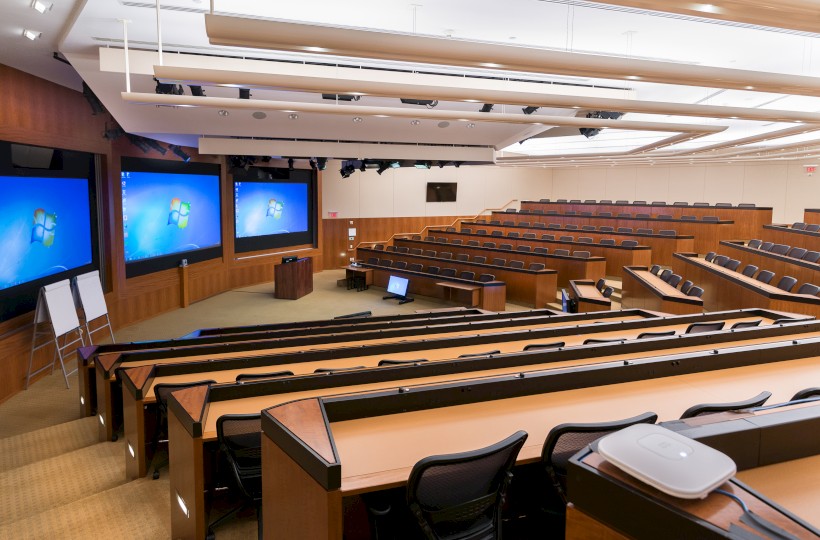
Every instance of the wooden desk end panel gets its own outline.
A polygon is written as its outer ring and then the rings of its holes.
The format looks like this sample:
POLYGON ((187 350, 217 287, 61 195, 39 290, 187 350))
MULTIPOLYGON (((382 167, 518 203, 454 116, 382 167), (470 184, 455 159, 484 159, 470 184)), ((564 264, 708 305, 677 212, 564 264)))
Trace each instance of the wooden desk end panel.
POLYGON ((650 309, 656 311, 662 311, 659 303, 650 302, 651 296, 640 281, 631 272, 623 271, 622 276, 622 282, 621 305, 622 309, 650 309))
POLYGON ((676 315, 695 314, 703 313, 704 309, 703 305, 696 305, 664 300, 661 304, 659 311, 676 315))
POLYGON ((114 423, 113 388, 114 383, 106 376, 100 366, 96 365, 95 374, 95 382, 97 399, 98 440, 101 442, 111 441, 114 433, 113 426, 114 423))
POLYGON ((481 289, 481 301, 480 308, 498 312, 506 310, 506 285, 502 285, 498 286, 486 286, 481 289))
POLYGON ((96 385, 94 384, 95 370, 94 362, 87 364, 80 364, 78 359, 78 377, 80 416, 84 417, 93 415, 97 406, 96 393, 96 385))
POLYGON ((123 391, 123 416, 124 436, 126 445, 125 452, 125 461, 126 481, 131 481, 146 475, 147 469, 145 426, 145 411, 142 399, 136 399, 131 391, 123 391), (134 455, 132 456, 128 446, 133 449, 134 455))
POLYGON ((268 437, 262 436, 263 525, 263 537, 267 540, 291 540, 295 538, 302 540, 343 540, 343 518, 342 499, 340 490, 327 491, 319 484, 268 437))
POLYGON ((171 413, 168 417, 170 488, 171 518, 171 537, 175 539, 188 540, 200 540, 205 537, 208 519, 205 503, 203 468, 203 441, 201 437, 191 437, 175 414, 171 413), (177 498, 182 499, 188 512, 186 516, 177 498))
POLYGON ((274 266, 274 276, 275 286, 274 297, 278 299, 297 299, 310 293, 313 291, 313 277, 312 258, 309 257, 289 263, 278 264, 274 266))
POLYGON ((538 309, 546 307, 548 303, 552 303, 556 302, 557 292, 557 274, 551 273, 538 273, 535 282, 535 290, 534 307, 538 309))
POLYGON ((630 538, 626 536, 577 509, 572 503, 567 505, 566 519, 565 540, 627 540, 630 538))

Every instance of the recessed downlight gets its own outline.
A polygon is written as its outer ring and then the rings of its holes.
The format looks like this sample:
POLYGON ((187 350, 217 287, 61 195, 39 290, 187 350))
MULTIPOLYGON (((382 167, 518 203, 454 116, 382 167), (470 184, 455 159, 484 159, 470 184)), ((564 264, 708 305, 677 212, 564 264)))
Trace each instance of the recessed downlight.
POLYGON ((353 117, 352 121, 355 123, 359 123, 363 122, 363 118, 358 116, 354 117, 353 117))
POLYGON ((293 120, 297 120, 298 118, 298 114, 294 113, 290 113, 288 116, 289 119, 293 120))
POLYGON ((415 119, 411 121, 411 125, 416 126, 420 125, 420 120, 415 119))
POLYGON ((28 39, 33 41, 41 37, 42 33, 43 32, 39 32, 28 29, 24 29, 22 33, 23 36, 28 39))
POLYGON ((218 115, 224 117, 226 117, 230 115, 229 111, 223 109, 219 109, 221 110, 218 110, 218 115))

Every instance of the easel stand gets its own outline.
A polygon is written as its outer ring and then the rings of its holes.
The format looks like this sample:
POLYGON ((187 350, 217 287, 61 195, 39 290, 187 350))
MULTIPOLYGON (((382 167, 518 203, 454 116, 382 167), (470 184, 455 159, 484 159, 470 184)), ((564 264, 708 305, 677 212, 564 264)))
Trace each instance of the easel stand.
POLYGON ((382 300, 395 299, 399 300, 399 305, 409 303, 414 301, 414 299, 406 296, 392 295, 388 295, 390 296, 384 296, 382 300))
POLYGON ((68 376, 77 372, 77 368, 70 373, 66 372, 65 361, 66 351, 74 345, 78 344, 71 351, 85 345, 82 330, 75 308, 68 279, 58 283, 42 287, 38 295, 37 306, 35 312, 31 354, 25 387, 27 389, 32 377, 49 368, 53 374, 55 363, 59 361, 65 380, 66 388, 70 388, 68 376), (53 344, 55 348, 55 354, 52 363, 32 372, 35 352, 53 344), (41 330, 40 326, 48 326, 47 330, 41 330), (38 345, 38 339, 47 338, 38 345), (76 337, 71 338, 75 333, 76 337))
POLYGON ((78 276, 74 279, 74 285, 73 289, 75 305, 83 310, 85 330, 90 344, 94 343, 92 334, 108 328, 112 344, 115 340, 108 313, 98 271, 94 271, 89 273, 78 276), (94 320, 104 322, 92 331, 90 325, 94 320))

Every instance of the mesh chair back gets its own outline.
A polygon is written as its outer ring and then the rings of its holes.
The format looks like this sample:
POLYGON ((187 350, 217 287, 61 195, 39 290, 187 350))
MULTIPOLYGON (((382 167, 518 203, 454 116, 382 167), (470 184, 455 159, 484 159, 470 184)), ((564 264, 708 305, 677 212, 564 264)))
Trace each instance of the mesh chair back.
POLYGON ((401 247, 397 247, 396 251, 399 253, 403 253, 405 254, 409 252, 409 248, 408 247, 400 246, 401 247))
POLYGON ((476 234, 481 235, 487 235, 487 230, 485 229, 478 229, 476 232, 476 234))
POLYGON ((749 264, 745 266, 741 273, 746 276, 749 277, 753 277, 759 268, 757 266, 749 264))
POLYGON ((646 205, 646 201, 644 200, 636 200, 631 204, 636 205, 646 205))
POLYGON ((611 226, 602 226, 598 228, 600 232, 615 232, 615 228, 611 226))
POLYGON ((552 482, 554 490, 564 503, 566 502, 565 485, 567 466, 570 458, 579 451, 608 433, 614 432, 634 424, 647 423, 654 424, 657 419, 657 414, 648 412, 637 416, 617 421, 597 423, 569 423, 561 424, 552 428, 547 436, 542 449, 541 461, 552 482))
POLYGON ((489 248, 496 248, 496 243, 492 242, 484 242, 482 246, 482 247, 489 248))
POLYGON ((688 206, 688 204, 687 202, 675 201, 674 203, 673 201, 673 206, 688 206))
POLYGON ((731 326, 731 330, 738 329, 756 327, 760 325, 762 321, 761 319, 751 321, 744 321, 738 322, 731 326))
POLYGON ((478 280, 480 282, 486 283, 487 282, 495 281, 495 277, 493 274, 485 273, 484 273, 479 275, 478 280))
POLYGON ((566 230, 578 230, 579 228, 579 226, 575 224, 567 224, 565 227, 566 230))
POLYGON ((725 322, 721 321, 716 322, 703 322, 693 323, 688 326, 684 334, 691 334, 718 331, 722 330, 725 326, 725 322))
POLYGON ((242 414, 222 415, 217 421, 216 429, 218 442, 229 463, 238 487, 246 498, 258 501, 261 497, 261 414, 242 414))
POLYGON ((259 373, 243 373, 236 376, 235 382, 242 384, 246 382, 279 378, 286 376, 292 376, 295 374, 291 371, 275 371, 277 372, 259 373))
POLYGON ((756 204, 752 203, 740 203, 736 206, 739 208, 754 208, 756 204))
POLYGON ((499 230, 494 230, 491 232, 491 236, 503 236, 503 232, 499 230))
POLYGON ((775 275, 774 272, 766 270, 762 270, 756 277, 757 280, 763 283, 769 284, 775 275))
POLYGON ((676 230, 660 230, 659 233, 660 235, 667 236, 676 236, 677 234, 676 230))
POLYGON ((701 207, 708 207, 709 205, 709 203, 705 202, 696 202, 692 204, 694 205, 692 206, 701 207))
POLYGON ((424 256, 433 257, 437 256, 437 252, 433 250, 425 250, 423 253, 424 256))
POLYGON ((629 213, 619 213, 618 212, 617 217, 622 218, 630 218, 633 216, 629 213))
POLYGON ((714 205, 717 207, 732 207, 732 204, 730 203, 719 202, 714 205))
POLYGON ((456 232, 456 229, 453 227, 446 227, 445 230, 445 232, 456 232))
POLYGON ((384 250, 384 245, 382 244, 375 244, 373 248, 375 250, 384 250))
POLYGON ((785 276, 780 279, 776 287, 787 292, 790 292, 794 286, 797 282, 796 278, 789 276, 785 276))
POLYGON ((565 235, 564 236, 560 236, 558 240, 562 242, 572 242, 574 241, 574 237, 573 236, 565 235))
POLYGON ((710 251, 704 257, 707 262, 712 262, 716 256, 718 254, 714 253, 716 252, 710 251))
POLYGON ((602 291, 606 284, 605 278, 602 278, 598 279, 595 285, 596 289, 600 291, 602 291))
POLYGON ((650 218, 650 214, 644 213, 638 213, 634 216, 637 218, 642 219, 646 219, 650 218))
POLYGON ((759 249, 767 252, 771 250, 775 243, 771 242, 764 242, 760 245, 759 249))
POLYGON ((608 286, 602 291, 602 295, 606 298, 610 298, 614 292, 614 288, 610 286, 608 286))
POLYGON ((520 221, 518 224, 519 227, 530 227, 530 223, 527 221, 520 221))
POLYGON ((650 273, 655 274, 653 275, 658 275, 661 269, 660 265, 654 264, 650 269, 650 273))
POLYGON ((524 233, 523 236, 523 238, 528 239, 536 239, 536 234, 534 233, 524 233))
POLYGON ((601 217, 612 217, 612 212, 599 212, 597 215, 601 217))
POLYGON ((637 234, 652 234, 654 233, 653 229, 647 228, 638 228, 636 231, 637 234))
POLYGON ((791 249, 790 246, 783 244, 776 244, 772 246, 772 247, 769 251, 774 254, 784 255, 791 249))
POLYGON ((456 254, 455 259, 455 260, 460 261, 469 261, 469 255, 467 254, 459 253, 461 254, 456 254))
POLYGON ((726 262, 730 261, 730 257, 723 255, 717 255, 713 260, 712 262, 720 266, 724 266, 726 262))
POLYGON ((463 234, 470 234, 472 233, 472 229, 464 227, 462 227, 460 231, 463 234))
POLYGON ((669 219, 669 220, 673 219, 673 216, 669 214, 658 214, 657 217, 659 219, 669 219))
POLYGON ((516 458, 527 437, 527 432, 519 431, 506 439, 486 448, 457 454, 427 457, 418 462, 411 471, 407 486, 407 503, 426 537, 431 539, 460 537, 457 533, 470 531, 470 538, 500 538, 500 521, 501 506, 516 458))
POLYGON ((422 255, 423 251, 422 249, 418 248, 413 248, 409 250, 409 253, 413 255, 422 255))
POLYGON ((415 234, 417 235, 412 235, 411 239, 414 240, 421 240, 421 235, 415 234))
POLYGON ((535 222, 531 225, 535 228, 546 228, 546 224, 545 224, 542 222, 535 222))
POLYGON ((547 228, 552 229, 559 229, 561 228, 560 224, 554 223, 549 223, 547 227, 547 228))
POLYGON ((593 238, 584 236, 582 236, 578 238, 578 242, 585 243, 593 243, 593 238))
POLYGON ((689 296, 700 298, 703 294, 705 290, 700 287, 696 286, 692 286, 689 290, 687 294, 689 296))
POLYGON ((796 292, 798 294, 803 294, 816 295, 820 292, 820 288, 816 285, 809 283, 805 283, 800 286, 796 292))
POLYGON ((453 257, 453 253, 451 252, 440 252, 438 256, 441 258, 448 259, 452 259, 453 257))
POLYGON ((507 233, 507 237, 512 238, 518 238, 519 236, 519 232, 511 231, 507 233))
POLYGON ((428 274, 434 275, 438 275, 440 271, 440 267, 436 266, 428 266, 427 271, 428 274))
POLYGON ((388 267, 392 267, 393 261, 389 259, 380 259, 379 261, 379 265, 382 266, 388 267))
POLYGON ((370 257, 366 260, 368 264, 377 265, 379 259, 376 257, 370 257))
POLYGON ((457 245, 461 245, 463 243, 462 239, 452 239, 450 243, 453 244, 457 245))
POLYGON ((583 225, 581 228, 581 230, 589 231, 593 231, 596 230, 596 227, 591 225, 583 225))
POLYGON ((615 203, 617 205, 625 205, 630 203, 626 200, 616 200, 615 203))
POLYGON ((479 241, 473 240, 468 240, 466 244, 467 246, 476 247, 480 246, 480 245, 479 241))
POLYGON ((555 239, 555 235, 547 234, 542 234, 541 236, 541 240, 550 241, 554 241, 555 239))
POLYGON ((715 222, 719 221, 719 218, 716 216, 703 216, 702 219, 702 221, 711 222, 715 222))
POLYGON ((681 416, 681 419, 690 418, 704 415, 755 407, 763 405, 771 395, 771 392, 765 391, 754 397, 741 401, 726 403, 707 403, 695 405, 686 410, 681 416))

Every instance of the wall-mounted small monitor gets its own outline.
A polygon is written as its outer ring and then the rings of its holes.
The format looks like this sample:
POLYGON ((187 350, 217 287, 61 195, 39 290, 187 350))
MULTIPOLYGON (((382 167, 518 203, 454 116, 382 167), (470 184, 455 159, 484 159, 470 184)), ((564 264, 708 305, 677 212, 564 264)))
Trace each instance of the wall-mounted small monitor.
POLYGON ((220 170, 219 165, 147 159, 122 158, 121 183, 124 250, 127 277, 133 277, 178 266, 183 258, 191 264, 221 256, 220 170))
POLYGON ((389 278, 387 289, 387 292, 399 297, 406 297, 409 281, 407 278, 391 275, 389 278))
POLYGON ((450 183, 440 183, 428 182, 426 190, 426 202, 455 202, 457 195, 457 188, 458 184, 454 182, 450 183))
POLYGON ((272 169, 258 168, 251 168, 247 171, 234 169, 235 249, 238 253, 313 244, 316 219, 316 192, 313 171, 300 169, 291 170, 279 168, 272 169))

